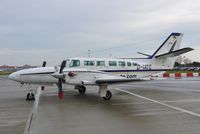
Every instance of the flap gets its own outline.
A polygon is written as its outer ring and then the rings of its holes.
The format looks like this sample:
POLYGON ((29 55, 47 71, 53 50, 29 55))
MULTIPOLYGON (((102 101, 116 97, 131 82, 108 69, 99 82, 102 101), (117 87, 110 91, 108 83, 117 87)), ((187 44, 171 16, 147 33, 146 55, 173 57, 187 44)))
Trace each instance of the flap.
POLYGON ((131 82, 142 81, 142 79, 129 79, 124 78, 120 79, 100 79, 96 80, 96 84, 113 84, 118 83, 131 82))

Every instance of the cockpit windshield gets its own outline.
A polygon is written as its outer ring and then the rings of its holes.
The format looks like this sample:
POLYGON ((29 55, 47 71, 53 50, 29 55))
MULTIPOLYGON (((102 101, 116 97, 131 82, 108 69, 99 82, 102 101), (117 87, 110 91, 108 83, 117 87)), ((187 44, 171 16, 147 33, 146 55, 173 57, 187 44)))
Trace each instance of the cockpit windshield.
POLYGON ((69 63, 69 67, 75 67, 80 66, 80 60, 71 60, 70 65, 69 63))

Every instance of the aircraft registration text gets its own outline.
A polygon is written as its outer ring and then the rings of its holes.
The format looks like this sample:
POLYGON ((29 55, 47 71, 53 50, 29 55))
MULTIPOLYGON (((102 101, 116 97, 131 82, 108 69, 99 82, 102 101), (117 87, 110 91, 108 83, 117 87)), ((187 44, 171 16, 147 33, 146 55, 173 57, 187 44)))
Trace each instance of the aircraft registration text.
POLYGON ((145 65, 137 65, 137 70, 151 70, 151 65, 149 64, 145 65))

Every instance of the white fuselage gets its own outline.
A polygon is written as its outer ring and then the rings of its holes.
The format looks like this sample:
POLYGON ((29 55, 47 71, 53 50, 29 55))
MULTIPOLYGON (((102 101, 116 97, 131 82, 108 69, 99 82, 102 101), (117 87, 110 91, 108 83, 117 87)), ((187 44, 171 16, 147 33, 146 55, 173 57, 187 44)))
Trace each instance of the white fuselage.
MULTIPOLYGON (((157 64, 153 64, 152 59, 142 59, 134 60, 128 59, 106 58, 72 58, 67 60, 67 62, 66 66, 63 71, 64 75, 65 73, 65 78, 66 84, 78 85, 82 83, 86 85, 95 85, 95 84, 94 80, 100 77, 105 77, 105 78, 109 77, 109 74, 115 75, 119 77, 123 77, 132 79, 135 78, 146 78, 164 71, 164 70, 168 69, 170 69, 163 66, 158 66, 157 64), (67 76, 69 72, 76 72, 74 77, 67 76)), ((53 84, 58 82, 58 79, 52 76, 59 68, 60 67, 37 67, 39 68, 34 68, 22 70, 14 73, 10 75, 10 78, 21 83, 38 84, 44 85, 53 84)))
POLYGON ((169 68, 162 66, 161 67, 159 62, 156 66, 156 64, 153 64, 152 59, 137 59, 133 60, 129 59, 108 58, 71 58, 73 59, 68 59, 67 66, 67 68, 72 68, 76 69, 78 68, 82 68, 90 70, 96 70, 114 74, 115 75, 122 76, 128 78, 142 78, 151 76, 164 71, 169 68), (76 66, 73 65, 73 61, 80 61, 80 65, 76 66), (101 64, 98 63, 102 62, 101 63, 101 64))

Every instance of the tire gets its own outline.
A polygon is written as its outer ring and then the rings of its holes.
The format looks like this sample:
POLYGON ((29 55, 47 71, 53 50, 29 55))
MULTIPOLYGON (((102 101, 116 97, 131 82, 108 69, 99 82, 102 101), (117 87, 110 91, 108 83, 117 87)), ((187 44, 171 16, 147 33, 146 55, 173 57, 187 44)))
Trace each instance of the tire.
POLYGON ((112 94, 108 89, 105 97, 102 98, 105 100, 110 100, 112 98, 112 94))
POLYGON ((28 93, 26 97, 26 100, 29 101, 34 101, 35 99, 35 97, 33 93, 28 93))
POLYGON ((80 94, 84 94, 86 91, 86 87, 84 86, 80 86, 78 89, 78 90, 80 94))

